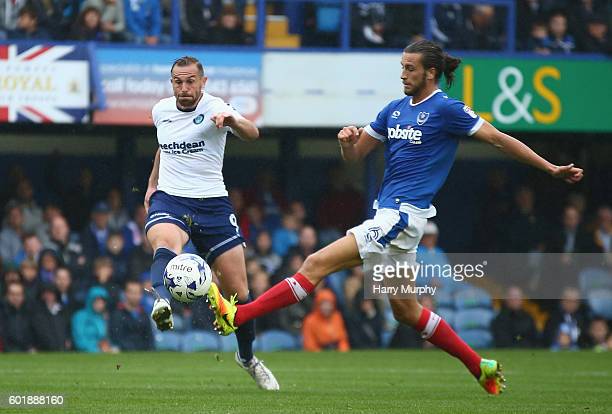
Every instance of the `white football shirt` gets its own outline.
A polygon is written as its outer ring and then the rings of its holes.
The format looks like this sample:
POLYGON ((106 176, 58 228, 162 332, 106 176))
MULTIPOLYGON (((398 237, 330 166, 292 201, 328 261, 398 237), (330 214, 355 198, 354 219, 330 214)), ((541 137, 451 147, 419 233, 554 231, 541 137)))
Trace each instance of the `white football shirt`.
POLYGON ((152 108, 152 118, 157 131, 157 137, 160 153, 158 189, 172 195, 191 198, 208 198, 228 195, 223 178, 222 171, 227 132, 232 130, 228 127, 217 128, 211 119, 212 115, 222 112, 230 112, 237 117, 242 116, 220 98, 204 93, 196 108, 188 112, 179 110, 176 106, 176 97, 163 98, 152 108))

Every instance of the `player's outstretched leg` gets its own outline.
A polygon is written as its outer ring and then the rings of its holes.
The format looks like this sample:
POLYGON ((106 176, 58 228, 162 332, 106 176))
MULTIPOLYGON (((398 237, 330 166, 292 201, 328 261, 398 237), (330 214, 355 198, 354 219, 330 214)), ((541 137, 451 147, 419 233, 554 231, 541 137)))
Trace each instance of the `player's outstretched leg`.
POLYGON ((468 369, 486 391, 491 394, 500 394, 505 387, 505 379, 501 371, 501 365, 497 361, 484 359, 459 337, 456 333, 440 316, 426 308, 422 307, 414 297, 409 299, 391 299, 390 301, 395 318, 400 322, 411 326, 421 333, 422 337, 451 355, 461 360, 468 369))
POLYGON ((208 293, 208 298, 215 315, 215 328, 223 335, 228 335, 245 323, 258 317, 301 301, 314 290, 315 286, 326 276, 341 269, 349 268, 359 265, 361 261, 354 236, 350 234, 336 241, 328 246, 309 256, 296 274, 287 278, 273 286, 252 302, 244 305, 237 305, 235 296, 227 300, 222 296, 217 286, 213 283, 208 293))

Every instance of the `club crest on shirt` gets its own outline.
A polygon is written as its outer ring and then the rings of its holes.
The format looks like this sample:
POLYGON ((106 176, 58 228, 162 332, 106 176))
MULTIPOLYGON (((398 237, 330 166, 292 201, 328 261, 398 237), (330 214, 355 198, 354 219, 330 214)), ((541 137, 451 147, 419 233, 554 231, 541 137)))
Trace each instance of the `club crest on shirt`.
POLYGON ((419 113, 417 117, 417 123, 420 127, 421 126, 428 120, 430 113, 428 112, 422 112, 424 111, 420 112, 419 113))
POLYGON ((199 114, 196 118, 193 119, 193 123, 197 125, 202 123, 204 119, 204 115, 203 114, 199 114))
POLYGON ((373 242, 378 240, 382 235, 382 228, 380 227, 370 227, 372 228, 368 228, 368 232, 366 235, 366 241, 369 242, 373 242))

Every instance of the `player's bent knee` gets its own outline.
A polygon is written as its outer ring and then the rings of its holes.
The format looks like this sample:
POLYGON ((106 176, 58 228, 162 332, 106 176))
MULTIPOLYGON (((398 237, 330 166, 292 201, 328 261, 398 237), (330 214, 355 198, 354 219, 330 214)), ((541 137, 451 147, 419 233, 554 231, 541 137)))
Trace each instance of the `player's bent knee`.
POLYGON ((326 275, 325 270, 325 262, 320 252, 316 252, 309 255, 305 260, 299 272, 305 275, 314 283, 318 283, 326 275))

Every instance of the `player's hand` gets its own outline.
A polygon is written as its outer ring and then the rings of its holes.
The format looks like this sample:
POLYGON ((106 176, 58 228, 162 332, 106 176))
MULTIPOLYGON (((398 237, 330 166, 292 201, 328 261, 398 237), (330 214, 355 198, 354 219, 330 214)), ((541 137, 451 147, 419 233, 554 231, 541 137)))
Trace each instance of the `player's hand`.
POLYGON ((234 126, 236 121, 236 119, 232 113, 228 112, 222 112, 220 113, 214 114, 210 119, 214 122, 217 128, 230 127, 234 126))
POLYGON ((339 142, 341 146, 345 146, 354 145, 357 141, 363 130, 363 128, 358 128, 354 126, 347 126, 342 128, 339 132, 337 137, 339 142))
POLYGON ((551 172, 551 175, 556 178, 562 179, 568 183, 573 184, 579 182, 583 177, 583 169, 574 166, 573 162, 572 164, 567 165, 563 166, 555 166, 551 172))
POLYGON ((145 211, 148 215, 148 212, 150 204, 150 198, 153 193, 157 190, 157 187, 155 186, 149 186, 147 189, 144 200, 144 205, 145 211))

